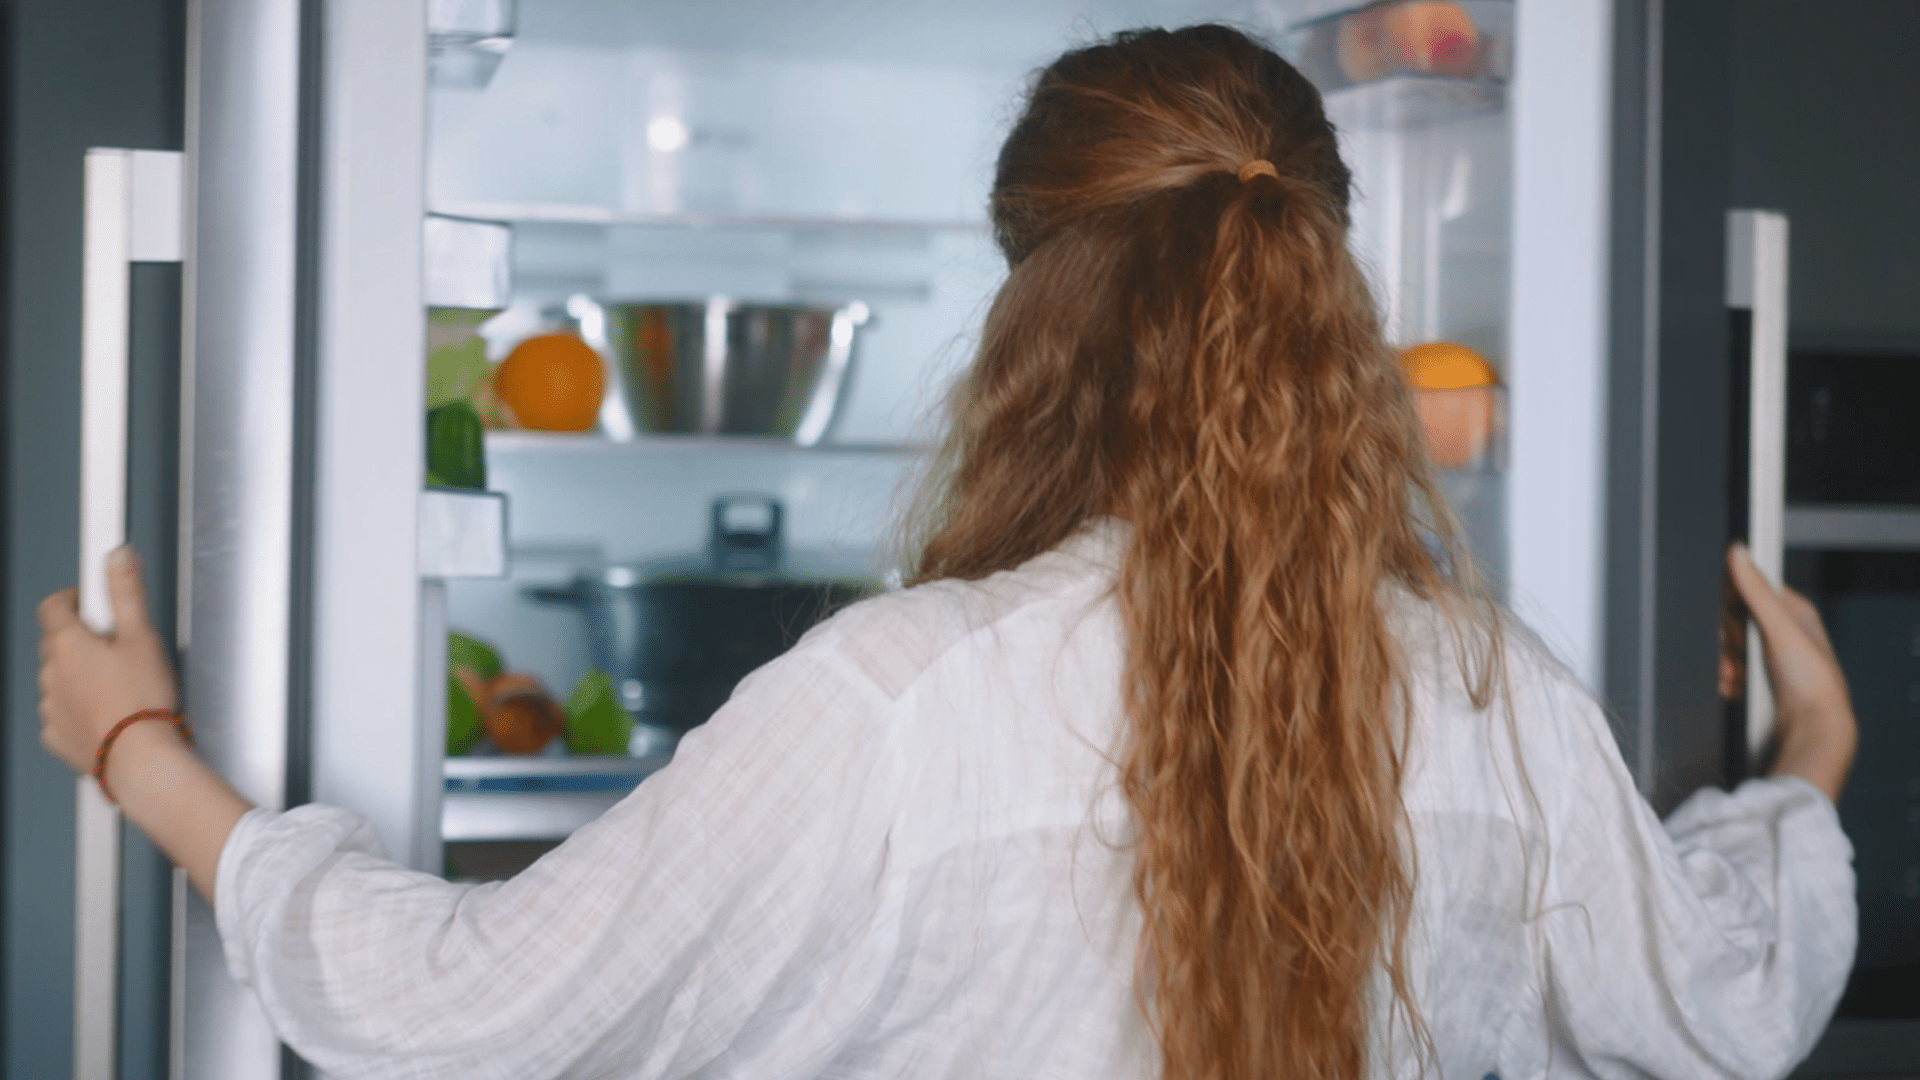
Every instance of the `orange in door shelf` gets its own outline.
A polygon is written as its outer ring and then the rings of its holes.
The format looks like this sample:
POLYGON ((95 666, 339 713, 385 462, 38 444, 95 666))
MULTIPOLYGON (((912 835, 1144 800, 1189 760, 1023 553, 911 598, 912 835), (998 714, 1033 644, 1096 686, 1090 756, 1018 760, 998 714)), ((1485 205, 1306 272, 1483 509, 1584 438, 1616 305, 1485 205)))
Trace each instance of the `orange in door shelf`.
POLYGON ((605 388, 605 367, 600 355, 573 334, 554 333, 531 337, 517 345, 494 373, 491 387, 522 428, 551 431, 586 431, 596 426, 605 388))
POLYGON ((1416 404, 1434 464, 1446 469, 1461 468, 1479 459, 1489 446, 1495 428, 1497 405, 1497 376, 1489 361, 1467 346, 1448 342, 1434 342, 1414 346, 1401 352, 1410 380, 1416 391, 1416 404))

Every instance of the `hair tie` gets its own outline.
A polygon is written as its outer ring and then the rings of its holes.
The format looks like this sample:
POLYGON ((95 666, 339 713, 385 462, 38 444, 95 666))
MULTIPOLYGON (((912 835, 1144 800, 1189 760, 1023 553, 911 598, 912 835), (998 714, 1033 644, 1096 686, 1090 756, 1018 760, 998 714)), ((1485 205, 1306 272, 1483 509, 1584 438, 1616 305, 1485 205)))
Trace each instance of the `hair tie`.
POLYGON ((1263 175, 1278 179, 1277 168, 1267 160, 1255 158, 1249 160, 1241 165, 1236 172, 1238 178, 1242 183, 1246 183, 1256 176, 1263 175))

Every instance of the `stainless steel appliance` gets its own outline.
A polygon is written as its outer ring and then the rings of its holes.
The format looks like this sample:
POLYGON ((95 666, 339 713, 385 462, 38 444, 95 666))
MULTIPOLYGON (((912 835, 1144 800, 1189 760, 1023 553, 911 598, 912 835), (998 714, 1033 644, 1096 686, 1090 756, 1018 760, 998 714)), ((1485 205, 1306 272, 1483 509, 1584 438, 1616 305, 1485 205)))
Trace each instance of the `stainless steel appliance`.
POLYGON ((597 667, 609 675, 637 720, 636 752, 643 754, 709 718, 747 674, 783 653, 810 628, 840 608, 878 590, 880 585, 861 564, 788 550, 783 531, 783 506, 771 495, 731 494, 717 497, 711 505, 708 543, 704 551, 580 575, 564 587, 531 587, 526 591, 533 600, 575 608, 585 620, 597 667))

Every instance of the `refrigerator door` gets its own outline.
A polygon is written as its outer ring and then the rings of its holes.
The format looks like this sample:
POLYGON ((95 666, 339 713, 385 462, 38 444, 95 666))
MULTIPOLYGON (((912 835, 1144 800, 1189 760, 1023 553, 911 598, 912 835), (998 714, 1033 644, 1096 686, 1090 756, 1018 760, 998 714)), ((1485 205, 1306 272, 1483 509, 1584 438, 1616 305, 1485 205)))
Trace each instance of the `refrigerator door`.
MULTIPOLYGON (((296 400, 302 333, 301 71, 304 63, 302 5, 296 0, 198 0, 189 11, 187 108, 188 224, 184 281, 178 638, 182 652, 182 697, 193 716, 201 752, 246 798, 263 807, 284 807, 301 763, 290 751, 289 727, 299 703, 288 687, 296 668, 295 578, 296 400)), ((194 893, 177 893, 173 1075, 208 1078, 281 1076, 282 1050, 252 996, 227 976, 212 909, 194 893)))
POLYGON ((310 670, 307 675, 312 800, 351 809, 369 818, 391 858, 417 869, 439 872, 440 729, 423 716, 424 706, 444 695, 444 675, 426 680, 421 669, 423 613, 431 614, 420 573, 420 511, 424 478, 426 326, 423 257, 427 45, 425 0, 329 0, 324 11, 313 114, 319 152, 313 168, 312 323, 310 670))
MULTIPOLYGON (((426 53, 424 0, 198 0, 189 16, 188 156, 190 166, 181 501, 182 679, 206 756, 250 801, 275 809, 318 799, 369 817, 392 856, 415 867, 438 869, 439 756, 421 718, 420 655, 422 592, 416 536, 422 477, 424 315, 421 298, 422 171, 426 53)), ((176 1002, 176 1076, 257 1078, 302 1068, 281 1048, 251 995, 228 979, 212 910, 192 896, 183 899, 183 941, 176 1002)))
POLYGON ((1724 593, 1721 568, 1727 532, 1728 352, 1725 257, 1730 189, 1726 136, 1732 100, 1726 65, 1732 34, 1732 6, 1619 2, 1611 5, 1611 139, 1609 159, 1605 480, 1604 695, 1630 769, 1656 809, 1663 813, 1703 786, 1725 782, 1727 748, 1716 676, 1724 593))
POLYGON ((1610 104, 1614 75, 1607 47, 1614 4, 1609 0, 1521 1, 1515 9, 1514 72, 1510 87, 1513 145, 1508 344, 1511 389, 1507 526, 1507 600, 1557 651, 1590 688, 1602 689, 1605 666, 1605 528, 1608 511, 1607 468, 1609 206, 1606 176, 1611 149, 1610 104))

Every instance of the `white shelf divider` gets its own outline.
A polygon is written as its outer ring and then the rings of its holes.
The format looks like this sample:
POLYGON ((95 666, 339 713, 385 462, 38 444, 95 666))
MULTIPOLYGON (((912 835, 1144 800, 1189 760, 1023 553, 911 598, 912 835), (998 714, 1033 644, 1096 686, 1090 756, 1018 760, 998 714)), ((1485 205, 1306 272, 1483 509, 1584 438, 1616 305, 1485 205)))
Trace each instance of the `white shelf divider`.
POLYGON ((434 488, 421 492, 418 541, 420 577, 431 579, 505 577, 508 571, 507 542, 507 497, 502 492, 462 491, 434 488))
POLYGON ((1920 551, 1920 507, 1801 504, 1788 506, 1784 516, 1784 540, 1787 547, 1841 550, 1891 551, 1920 551))

